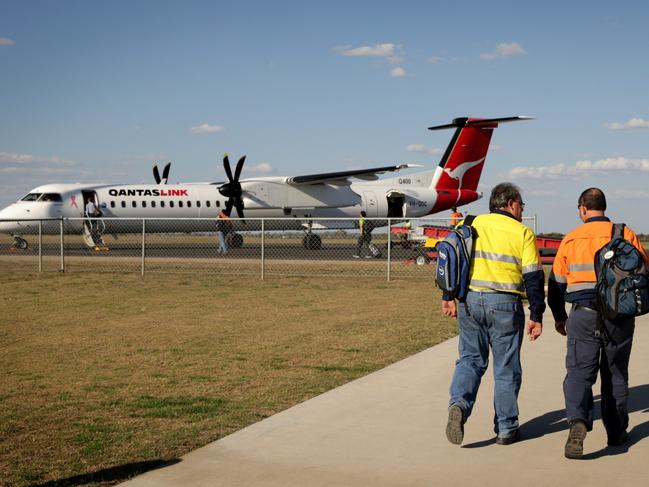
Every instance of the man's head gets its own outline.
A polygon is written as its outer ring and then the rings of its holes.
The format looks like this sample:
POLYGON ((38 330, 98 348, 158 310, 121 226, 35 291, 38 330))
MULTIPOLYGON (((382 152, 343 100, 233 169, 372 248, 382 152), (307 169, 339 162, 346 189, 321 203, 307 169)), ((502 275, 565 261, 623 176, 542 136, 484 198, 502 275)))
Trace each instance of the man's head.
POLYGON ((364 210, 360 212, 360 214, 362 217, 366 217, 366 213, 364 210))
POLYGON ((584 221, 592 217, 599 216, 603 216, 607 206, 605 195, 601 189, 592 187, 594 188, 589 188, 583 191, 579 197, 578 202, 578 208, 580 219, 584 221))
POLYGON ((520 189, 512 183, 504 182, 495 186, 492 190, 489 202, 489 207, 490 211, 499 210, 508 212, 519 221, 522 221, 522 215, 525 204, 522 200, 520 189))

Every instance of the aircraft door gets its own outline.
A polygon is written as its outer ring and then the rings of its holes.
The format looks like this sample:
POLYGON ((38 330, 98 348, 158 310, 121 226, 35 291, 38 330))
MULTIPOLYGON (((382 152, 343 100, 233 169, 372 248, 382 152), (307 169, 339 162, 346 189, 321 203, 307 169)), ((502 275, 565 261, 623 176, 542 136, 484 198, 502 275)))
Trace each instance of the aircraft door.
POLYGON ((378 206, 376 196, 373 191, 363 191, 362 207, 366 211, 367 217, 375 217, 379 216, 378 213, 378 206))
POLYGON ((387 194, 387 199, 388 209, 387 216, 390 218, 401 218, 406 216, 406 204, 404 195, 400 193, 396 192, 391 192, 387 194))

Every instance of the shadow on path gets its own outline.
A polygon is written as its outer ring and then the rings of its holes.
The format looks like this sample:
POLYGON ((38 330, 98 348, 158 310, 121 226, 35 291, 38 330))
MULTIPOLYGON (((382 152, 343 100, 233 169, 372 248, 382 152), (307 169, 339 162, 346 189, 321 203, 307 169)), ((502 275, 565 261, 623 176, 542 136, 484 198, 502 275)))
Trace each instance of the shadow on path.
POLYGON ((59 487, 78 486, 93 483, 101 483, 107 485, 114 484, 145 472, 173 465, 180 462, 180 459, 171 459, 165 460, 157 459, 116 466, 90 473, 78 475, 64 479, 54 480, 39 484, 33 484, 29 487, 59 487))
MULTIPOLYGON (((521 425, 522 441, 526 441, 568 429, 568 425, 565 418, 565 408, 549 412, 532 419, 521 425)), ((626 452, 634 445, 643 439, 649 437, 649 419, 633 427, 629 432, 629 441, 621 447, 606 447, 600 450, 583 456, 583 460, 594 459, 609 455, 617 455, 626 452)), ((628 413, 638 412, 649 413, 649 383, 629 388, 628 413)), ((489 439, 465 445, 462 448, 478 448, 488 446, 495 443, 495 436, 489 439)), ((594 421, 601 420, 601 409, 599 405, 601 396, 597 395, 594 402, 594 421)))

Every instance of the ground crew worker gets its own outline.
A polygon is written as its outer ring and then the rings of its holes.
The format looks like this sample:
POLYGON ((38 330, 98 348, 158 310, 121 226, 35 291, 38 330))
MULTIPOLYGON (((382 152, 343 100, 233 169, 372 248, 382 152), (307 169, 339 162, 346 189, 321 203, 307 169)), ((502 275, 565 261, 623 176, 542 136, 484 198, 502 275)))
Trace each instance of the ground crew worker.
POLYGON ((372 257, 370 253, 371 252, 369 247, 371 243, 371 233, 373 229, 373 223, 365 219, 366 217, 366 212, 361 210, 360 215, 358 222, 358 225, 360 234, 358 238, 357 245, 357 250, 355 254, 353 254, 353 258, 361 258, 363 246, 366 245, 368 254, 364 257, 368 258, 372 257))
POLYGON ((463 214, 457 210, 457 209, 454 205, 451 210, 451 212, 452 210, 450 223, 452 227, 456 227, 462 219, 463 218, 463 214))
MULTIPOLYGON (((566 368, 567 372, 563 385, 567 421, 571 425, 564 451, 566 458, 580 458, 583 453, 583 442, 593 423, 593 400, 592 387, 596 380, 599 368, 601 379, 601 405, 602 419, 607 433, 609 446, 620 446, 627 440, 628 414, 627 404, 628 392, 628 366, 634 330, 634 317, 613 321, 603 320, 603 338, 596 333, 599 315, 595 308, 596 290, 596 276, 594 267, 595 253, 611 240, 613 223, 605 216, 606 202, 604 193, 599 188, 589 188, 580 195, 577 206, 580 218, 584 224, 576 228, 564 237, 557 252, 548 284, 548 302, 554 317, 556 330, 567 338, 566 368), (572 304, 570 315, 565 314, 565 301, 572 304)), ((624 238, 633 244, 640 252, 645 262, 649 260, 635 233, 625 226, 624 238)))
POLYGON ((459 353, 450 388, 450 396, 446 437, 452 444, 461 444, 464 433, 464 424, 472 412, 481 379, 487 368, 490 346, 492 351, 495 377, 494 396, 496 444, 508 445, 520 439, 517 399, 522 379, 520 352, 525 324, 522 297, 526 294, 530 304, 530 317, 527 327, 527 333, 533 342, 542 334, 542 316, 545 309, 544 277, 535 235, 531 229, 521 223, 524 205, 519 188, 511 183, 501 183, 492 189, 489 203, 490 213, 477 216, 472 224, 477 234, 474 244, 475 252, 471 262, 469 291, 466 301, 458 305, 446 295, 443 296, 442 311, 446 316, 459 317, 459 353))

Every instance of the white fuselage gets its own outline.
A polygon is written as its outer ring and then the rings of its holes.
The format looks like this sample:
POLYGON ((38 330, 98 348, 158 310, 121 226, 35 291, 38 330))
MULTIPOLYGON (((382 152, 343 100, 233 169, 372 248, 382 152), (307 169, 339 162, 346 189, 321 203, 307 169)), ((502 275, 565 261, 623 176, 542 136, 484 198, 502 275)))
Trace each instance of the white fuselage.
MULTIPOLYGON (((107 233, 127 233, 141 231, 141 219, 169 219, 158 221, 147 230, 154 232, 185 232, 213 230, 213 222, 192 219, 205 218, 214 219, 225 206, 227 199, 219 193, 220 183, 188 183, 160 185, 144 184, 128 185, 52 184, 34 188, 25 198, 0 211, 0 233, 16 235, 36 234, 39 230, 39 222, 30 220, 70 218, 83 218, 85 202, 92 197, 101 209, 107 233)), ((432 171, 381 180, 338 185, 332 184, 291 185, 284 176, 241 180, 248 230, 256 230, 254 219, 269 218, 284 218, 283 222, 276 222, 273 228, 296 229, 303 228, 305 221, 320 218, 357 218, 361 210, 365 210, 368 218, 405 217, 421 217, 432 213, 439 192, 431 187, 432 171)), ((61 229, 58 221, 40 224, 42 233, 58 233, 61 229)), ((83 222, 72 221, 66 224, 66 233, 81 233, 83 222)))

